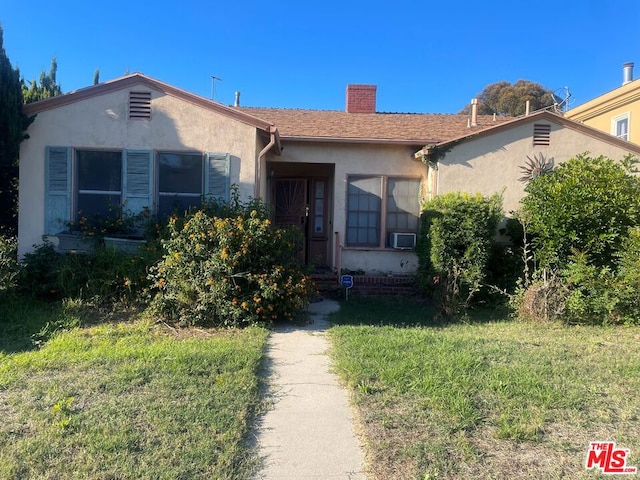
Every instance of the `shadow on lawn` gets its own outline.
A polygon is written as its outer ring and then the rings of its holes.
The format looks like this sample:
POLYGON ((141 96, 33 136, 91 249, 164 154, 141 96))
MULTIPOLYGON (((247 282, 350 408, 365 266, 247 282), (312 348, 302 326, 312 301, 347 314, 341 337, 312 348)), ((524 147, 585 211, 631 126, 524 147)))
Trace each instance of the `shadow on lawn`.
POLYGON ((441 328, 457 323, 476 324, 504 321, 510 320, 508 307, 503 305, 492 307, 485 306, 468 310, 467 318, 457 319, 445 319, 440 316, 438 307, 428 299, 418 298, 353 297, 348 301, 341 301, 340 311, 331 315, 329 319, 333 324, 342 325, 364 325, 377 326, 386 325, 403 328, 424 327, 441 328))
POLYGON ((38 341, 47 330, 48 326, 62 315, 62 309, 60 303, 46 303, 27 297, 0 300, 0 352, 7 353, 16 353, 36 349, 38 345, 38 341))
POLYGON ((15 353, 37 349, 58 332, 83 326, 88 327, 100 324, 127 322, 138 316, 144 308, 142 304, 125 304, 108 302, 104 303, 85 301, 51 301, 47 302, 30 297, 24 297, 7 300, 0 300, 0 353, 15 353))

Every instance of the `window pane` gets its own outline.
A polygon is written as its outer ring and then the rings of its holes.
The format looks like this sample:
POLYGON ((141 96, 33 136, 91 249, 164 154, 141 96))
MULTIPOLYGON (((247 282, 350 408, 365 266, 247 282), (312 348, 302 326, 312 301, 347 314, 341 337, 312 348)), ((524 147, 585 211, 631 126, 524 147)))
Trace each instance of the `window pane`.
POLYGON ((189 193, 202 194, 202 170, 203 166, 201 154, 158 153, 158 159, 159 191, 167 193, 189 193))
POLYGON ((121 195, 90 194, 88 193, 82 193, 78 195, 77 211, 78 209, 78 218, 82 217, 93 218, 98 215, 102 217, 114 217, 119 210, 121 199, 121 195))
MULTIPOLYGON (((395 231, 417 233, 418 228, 419 206, 419 195, 420 179, 412 179, 389 178, 387 185, 387 191, 388 197, 386 202, 387 208, 386 216, 387 226, 387 243, 391 237, 391 233, 395 231)), ((390 242, 386 245, 390 246, 390 242)))
POLYGON ((378 246, 380 235, 381 195, 381 177, 352 177, 348 179, 347 214, 347 245, 354 246, 378 246))
POLYGON ((618 120, 616 124, 616 135, 617 137, 622 139, 627 140, 628 130, 628 119, 626 118, 624 119, 618 120))
POLYGON ((78 150, 76 154, 78 173, 78 190, 94 190, 103 191, 120 192, 122 181, 122 153, 118 151, 88 151, 78 150))
POLYGON ((201 199, 200 196, 169 195, 168 195, 163 195, 159 197, 158 208, 158 213, 161 218, 166 218, 173 214, 182 214, 187 211, 192 207, 200 207, 201 203, 201 199))

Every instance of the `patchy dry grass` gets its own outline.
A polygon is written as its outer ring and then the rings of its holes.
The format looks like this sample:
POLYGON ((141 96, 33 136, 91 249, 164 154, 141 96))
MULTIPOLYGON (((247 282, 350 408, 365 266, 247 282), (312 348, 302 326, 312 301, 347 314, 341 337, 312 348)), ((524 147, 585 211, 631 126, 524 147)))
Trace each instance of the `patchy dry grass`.
POLYGON ((187 330, 177 331, 142 320, 123 323, 115 321, 106 324, 59 331, 35 349, 26 339, 47 324, 43 319, 64 317, 65 313, 41 306, 36 320, 23 327, 5 323, 2 327, 5 332, 13 332, 13 340, 4 342, 0 357, 0 479, 236 479, 249 477, 256 462, 245 437, 256 409, 260 404, 257 374, 267 330, 252 327, 241 331, 187 330))
POLYGON ((585 470, 585 459, 590 440, 612 440, 631 450, 628 465, 640 466, 640 342, 640 328, 566 327, 560 325, 523 323, 490 318, 466 324, 441 325, 431 322, 432 312, 423 305, 415 303, 392 304, 368 299, 364 301, 353 300, 331 319, 338 324, 330 330, 337 370, 352 390, 368 452, 368 467, 374 479, 476 478, 489 479, 577 479, 598 477, 597 472, 585 470))

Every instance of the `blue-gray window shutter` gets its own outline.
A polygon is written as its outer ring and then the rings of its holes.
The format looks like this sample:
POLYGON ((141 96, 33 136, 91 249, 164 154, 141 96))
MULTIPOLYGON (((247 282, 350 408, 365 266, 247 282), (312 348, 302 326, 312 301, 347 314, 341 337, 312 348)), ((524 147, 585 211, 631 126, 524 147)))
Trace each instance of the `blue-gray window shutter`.
POLYGON ((125 209, 133 213, 138 213, 146 207, 152 210, 153 194, 153 177, 152 172, 153 152, 145 150, 125 150, 124 155, 123 174, 123 201, 126 202, 125 209))
POLYGON ((63 147, 47 146, 45 153, 45 234, 52 235, 59 233, 67 229, 67 224, 71 219, 71 147, 63 147))
POLYGON ((221 200, 228 201, 230 196, 230 155, 227 153, 217 153, 209 152, 206 154, 205 177, 205 196, 215 198, 221 200))

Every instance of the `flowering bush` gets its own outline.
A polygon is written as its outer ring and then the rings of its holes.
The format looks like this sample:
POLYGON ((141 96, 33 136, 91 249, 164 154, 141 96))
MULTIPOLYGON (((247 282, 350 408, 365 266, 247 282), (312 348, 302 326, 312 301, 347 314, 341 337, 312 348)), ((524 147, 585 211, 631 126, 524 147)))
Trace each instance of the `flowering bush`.
POLYGON ((259 323, 269 323, 279 318, 292 318, 296 311, 307 304, 311 289, 309 279, 295 260, 295 232, 272 228, 269 221, 255 209, 249 213, 238 209, 236 217, 223 218, 209 215, 204 211, 195 212, 184 219, 172 218, 169 223, 170 238, 163 242, 164 257, 151 273, 156 290, 151 307, 154 312, 170 320, 186 324, 211 324, 223 326, 241 326, 259 323))

